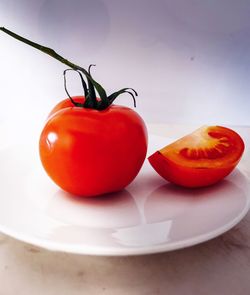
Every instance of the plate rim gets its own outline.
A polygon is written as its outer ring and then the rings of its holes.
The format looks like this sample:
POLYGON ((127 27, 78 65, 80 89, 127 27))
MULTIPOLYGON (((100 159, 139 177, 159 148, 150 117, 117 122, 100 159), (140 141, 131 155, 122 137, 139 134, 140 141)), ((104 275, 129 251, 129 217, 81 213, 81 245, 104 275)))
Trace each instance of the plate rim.
POLYGON ((207 233, 194 236, 194 237, 179 241, 150 246, 142 246, 127 248, 122 248, 110 247, 100 248, 103 250, 99 251, 100 247, 92 246, 85 246, 78 244, 73 245, 60 243, 46 240, 35 237, 31 237, 24 233, 9 229, 7 227, 0 224, 0 232, 21 242, 27 243, 50 251, 57 252, 62 252, 71 254, 82 255, 105 256, 129 256, 140 255, 153 254, 178 250, 197 245, 210 240, 219 236, 233 228, 235 226, 245 217, 249 210, 250 206, 250 199, 248 196, 246 204, 241 212, 233 219, 224 225, 214 230, 207 233), (86 250, 81 250, 84 248, 86 250))

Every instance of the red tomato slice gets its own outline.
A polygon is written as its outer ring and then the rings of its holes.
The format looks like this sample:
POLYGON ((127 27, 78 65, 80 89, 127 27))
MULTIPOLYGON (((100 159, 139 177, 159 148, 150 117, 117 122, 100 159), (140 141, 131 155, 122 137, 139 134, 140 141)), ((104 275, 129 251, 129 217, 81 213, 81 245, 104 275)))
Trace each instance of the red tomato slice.
POLYGON ((230 173, 237 165, 244 151, 244 143, 241 137, 234 131, 228 128, 219 126, 204 126, 190 134, 174 142, 151 155, 148 159, 153 168, 158 172, 158 174, 168 181, 186 187, 199 187, 211 185, 222 179, 230 173))

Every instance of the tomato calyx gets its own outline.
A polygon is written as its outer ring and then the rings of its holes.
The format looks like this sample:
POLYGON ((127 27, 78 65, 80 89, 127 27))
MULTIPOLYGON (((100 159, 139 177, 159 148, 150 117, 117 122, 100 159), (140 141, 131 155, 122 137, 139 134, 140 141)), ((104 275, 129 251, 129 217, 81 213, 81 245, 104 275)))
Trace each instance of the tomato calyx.
MULTIPOLYGON (((134 107, 136 107, 136 101, 134 97, 138 95, 137 93, 134 89, 130 88, 125 88, 108 96, 107 100, 103 100, 101 96, 100 95, 100 100, 98 97, 97 99, 95 88, 93 84, 90 79, 86 76, 87 82, 88 83, 86 83, 82 74, 79 70, 70 68, 63 71, 64 78, 64 89, 72 103, 74 105, 78 107, 88 108, 100 110, 106 109, 109 105, 110 106, 117 97, 119 95, 123 93, 128 93, 132 96, 134 103, 134 107), (73 98, 70 95, 67 89, 66 73, 69 71, 74 71, 78 73, 80 77, 82 86, 84 91, 84 97, 85 99, 83 103, 75 102, 73 98)), ((96 66, 94 64, 90 64, 88 70, 89 74, 92 78, 90 70, 92 66, 96 66)))
POLYGON ((66 65, 71 68, 64 71, 64 87, 67 94, 72 103, 77 107, 89 108, 99 110, 103 110, 108 108, 114 101, 118 96, 124 93, 131 95, 135 108, 136 106, 136 101, 135 97, 138 96, 137 92, 132 88, 123 88, 109 95, 108 95, 103 87, 95 80, 93 78, 90 72, 91 67, 95 65, 91 64, 87 70, 82 67, 77 65, 66 59, 57 53, 52 49, 34 42, 19 35, 3 27, 0 27, 0 30, 18 40, 26 44, 35 48, 44 53, 49 55, 55 59, 66 65), (82 103, 75 102, 69 94, 66 85, 66 72, 69 70, 74 70, 79 74, 83 88, 86 100, 82 103), (100 99, 97 99, 96 92, 97 92, 100 99), (87 82, 87 84, 84 79, 84 75, 87 82))

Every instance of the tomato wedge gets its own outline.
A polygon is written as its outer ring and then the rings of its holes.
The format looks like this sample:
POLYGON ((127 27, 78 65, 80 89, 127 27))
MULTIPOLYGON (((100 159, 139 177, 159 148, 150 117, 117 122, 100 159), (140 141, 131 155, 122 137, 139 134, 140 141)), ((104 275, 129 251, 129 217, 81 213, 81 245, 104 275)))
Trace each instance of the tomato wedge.
POLYGON ((148 159, 153 168, 166 180, 175 184, 190 188, 208 186, 213 184, 219 181, 229 174, 235 168, 242 156, 244 149, 244 143, 239 134, 228 128, 220 126, 203 126, 192 133, 168 145, 151 155, 148 159))

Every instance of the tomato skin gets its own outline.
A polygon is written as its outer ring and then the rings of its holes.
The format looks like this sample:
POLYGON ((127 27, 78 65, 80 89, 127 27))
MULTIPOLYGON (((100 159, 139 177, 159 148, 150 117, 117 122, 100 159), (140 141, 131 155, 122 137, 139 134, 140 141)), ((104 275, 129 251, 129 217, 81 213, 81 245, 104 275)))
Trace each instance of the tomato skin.
MULTIPOLYGON (((69 99, 59 103, 51 112, 45 125, 40 137, 39 148, 41 161, 47 173, 57 185, 67 192, 75 195, 89 197, 103 194, 118 191, 126 187, 137 175, 145 159, 147 150, 147 132, 145 124, 139 115, 131 109, 123 106, 112 105, 105 110, 101 111, 73 106, 69 99)), ((83 97, 73 98, 76 100, 83 99, 83 97)))
MULTIPOLYGON (((222 138, 227 138, 231 145, 224 153, 222 156, 214 156, 207 159, 199 158, 199 153, 196 154, 197 159, 188 159, 182 156, 180 152, 184 150, 189 141, 191 146, 195 148, 195 144, 192 146, 193 139, 191 134, 179 140, 152 154, 148 159, 153 168, 158 172, 158 174, 168 181, 181 186, 191 188, 208 186, 216 183, 232 172, 240 160, 244 150, 244 142, 238 134, 229 128, 218 126, 211 126, 209 127, 205 127, 207 133, 212 132, 216 135, 215 131, 219 134, 225 136, 222 138)), ((208 138, 206 143, 209 147, 209 140, 214 140, 208 138)))
POLYGON ((232 165, 230 169, 228 168, 196 168, 180 166, 175 164, 165 157, 158 151, 149 157, 149 161, 152 166, 158 173, 161 176, 168 181, 181 186, 191 188, 207 186, 211 185, 217 182, 227 176, 234 168, 232 165))
MULTIPOLYGON (((67 98, 68 99, 65 99, 61 101, 57 104, 55 106, 50 112, 48 116, 48 118, 49 118, 56 113, 56 112, 68 107, 74 107, 74 106, 71 101, 71 100, 67 98)), ((76 103, 84 103, 85 101, 85 97, 81 96, 74 96, 73 99, 76 103)))

